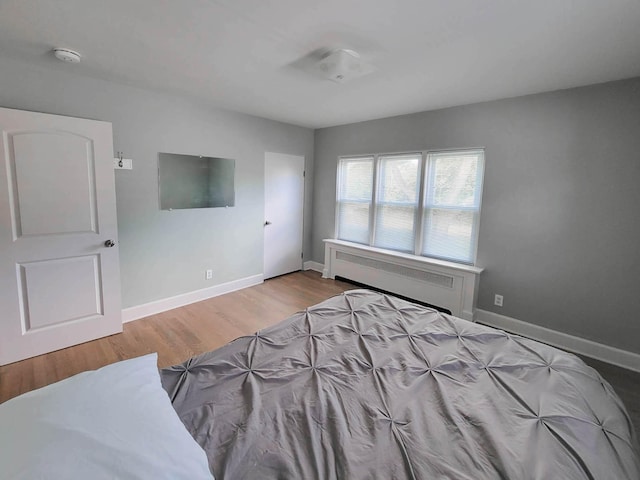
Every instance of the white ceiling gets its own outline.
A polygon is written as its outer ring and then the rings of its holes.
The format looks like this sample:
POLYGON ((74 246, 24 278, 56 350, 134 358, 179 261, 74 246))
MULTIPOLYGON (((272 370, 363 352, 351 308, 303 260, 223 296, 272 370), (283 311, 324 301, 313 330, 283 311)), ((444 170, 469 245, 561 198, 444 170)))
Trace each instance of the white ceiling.
POLYGON ((310 127, 321 127, 632 77, 640 75, 640 0, 202 0, 0 0, 0 55, 146 88, 185 94, 219 107, 310 127), (314 76, 300 67, 309 55, 334 48, 352 48, 378 69, 372 74, 341 85, 314 76), (54 45, 74 49, 84 56, 80 65, 63 64, 52 57, 50 50, 54 45))

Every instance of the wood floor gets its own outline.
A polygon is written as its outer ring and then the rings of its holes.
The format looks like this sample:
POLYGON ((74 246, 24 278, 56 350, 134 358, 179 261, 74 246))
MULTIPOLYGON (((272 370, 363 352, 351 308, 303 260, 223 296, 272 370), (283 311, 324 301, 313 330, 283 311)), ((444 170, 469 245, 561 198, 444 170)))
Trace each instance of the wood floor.
MULTIPOLYGON (((8 365, 0 368, 0 403, 20 394, 55 382, 83 371, 96 369, 113 362, 153 352, 158 352, 160 368, 183 362, 190 357, 219 347, 238 337, 277 323, 294 313, 354 287, 350 284, 321 278, 317 272, 299 272, 269 280, 260 285, 224 295, 125 324, 123 333, 8 365)), ((626 405, 636 429, 640 433, 640 374, 584 357, 584 361, 597 370, 610 383, 626 405)))
POLYGON ((283 320, 294 313, 354 287, 347 283, 332 280, 322 279, 319 273, 308 271, 287 275, 269 280, 260 285, 241 290, 125 324, 123 333, 115 335, 0 367, 0 403, 25 392, 53 383, 86 370, 92 370, 117 361, 158 351, 160 368, 183 362, 192 356, 217 348, 240 336, 247 335, 283 320))

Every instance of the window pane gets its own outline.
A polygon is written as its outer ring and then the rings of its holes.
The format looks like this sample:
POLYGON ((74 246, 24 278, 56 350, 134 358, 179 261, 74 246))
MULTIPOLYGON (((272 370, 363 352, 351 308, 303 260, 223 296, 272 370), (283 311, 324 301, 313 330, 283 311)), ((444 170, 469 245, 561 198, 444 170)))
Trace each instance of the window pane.
POLYGON ((380 157, 379 172, 378 203, 386 203, 393 202, 400 203, 417 204, 418 196, 418 171, 421 155, 386 156, 380 157))
POLYGON ((373 157, 364 157, 360 158, 343 158, 339 160, 337 206, 337 238, 348 241, 369 244, 369 215, 373 186, 373 157))
POLYGON ((446 206, 469 207, 478 206, 480 202, 480 179, 483 151, 467 151, 465 152, 445 152, 429 154, 429 160, 431 180, 428 195, 427 204, 438 206, 446 206))
POLYGON ((423 255, 431 256, 465 262, 473 262, 473 249, 475 237, 473 229, 476 216, 473 211, 466 211, 434 208, 425 210, 425 216, 423 224, 423 255))
POLYGON ((338 195, 338 200, 357 200, 370 202, 372 194, 373 176, 373 157, 368 157, 361 159, 341 159, 340 168, 340 188, 338 195))
POLYGON ((389 155, 380 157, 378 171, 378 183, 376 207, 376 221, 374 246, 403 251, 414 252, 415 242, 415 212, 418 206, 419 186, 419 170, 421 158, 421 154, 411 154, 407 155, 389 155))
POLYGON ((382 205, 378 207, 376 214, 376 227, 375 246, 382 248, 404 251, 413 253, 415 246, 414 220, 415 216, 415 208, 389 205, 382 205))
POLYGON ((369 203, 354 203, 340 202, 338 205, 338 226, 339 224, 338 239, 360 243, 369 244, 369 203))

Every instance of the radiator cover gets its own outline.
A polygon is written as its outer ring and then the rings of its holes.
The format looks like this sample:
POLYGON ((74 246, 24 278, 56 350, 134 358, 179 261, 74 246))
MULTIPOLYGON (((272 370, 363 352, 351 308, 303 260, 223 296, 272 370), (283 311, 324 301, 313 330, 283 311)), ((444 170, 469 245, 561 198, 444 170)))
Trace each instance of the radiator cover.
POLYGON ((325 242, 325 263, 323 273, 324 278, 334 278, 338 276, 450 310, 455 316, 473 321, 477 297, 477 290, 481 268, 394 252, 328 238, 325 242))

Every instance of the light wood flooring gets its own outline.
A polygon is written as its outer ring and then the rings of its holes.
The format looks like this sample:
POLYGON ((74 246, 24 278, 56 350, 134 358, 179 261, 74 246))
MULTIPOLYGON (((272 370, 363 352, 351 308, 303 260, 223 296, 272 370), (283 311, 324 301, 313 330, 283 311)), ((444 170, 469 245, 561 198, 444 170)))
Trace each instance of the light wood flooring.
MULTIPOLYGON (((324 279, 316 272, 298 272, 269 280, 260 285, 241 290, 125 324, 123 333, 115 335, 0 367, 0 403, 23 393, 58 381, 83 371, 95 369, 117 361, 153 352, 158 352, 160 368, 183 362, 192 356, 217 348, 240 336, 247 335, 283 320, 294 313, 347 290, 357 288, 348 283, 324 279)), ((640 431, 640 374, 595 360, 583 357, 584 361, 597 370, 613 387, 626 405, 637 431, 640 431)))
POLYGON ((298 272, 268 280, 260 285, 216 297, 125 324, 122 334, 118 334, 0 367, 0 403, 23 393, 55 382, 87 370, 92 370, 117 361, 158 351, 159 364, 161 368, 180 363, 195 355, 217 348, 240 336, 251 334, 258 330, 274 324, 301 310, 342 292, 356 287, 344 282, 322 279, 318 272, 298 272))

